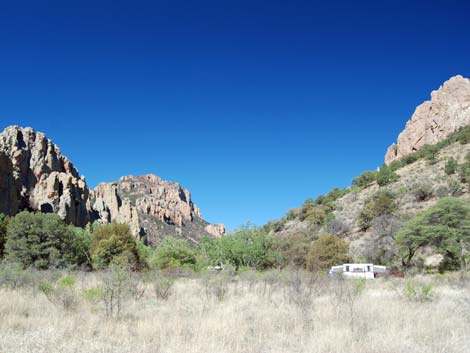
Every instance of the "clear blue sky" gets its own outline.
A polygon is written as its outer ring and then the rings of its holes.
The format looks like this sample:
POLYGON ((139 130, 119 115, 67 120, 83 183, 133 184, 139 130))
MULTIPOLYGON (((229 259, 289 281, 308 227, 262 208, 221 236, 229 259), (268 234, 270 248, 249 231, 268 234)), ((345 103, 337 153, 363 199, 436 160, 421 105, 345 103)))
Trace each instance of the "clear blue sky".
POLYGON ((31 126, 47 134, 76 165, 92 187, 101 181, 111 181, 128 174, 155 173, 166 179, 178 181, 189 189, 208 221, 226 223, 231 230, 247 220, 259 224, 282 216, 285 211, 336 186, 344 187, 363 170, 375 168, 381 164, 387 146, 393 142, 416 106, 445 80, 458 73, 469 77, 470 53, 470 1, 282 1, 92 1, 20 1, 2 2, 0 12, 0 128, 12 124, 31 126))

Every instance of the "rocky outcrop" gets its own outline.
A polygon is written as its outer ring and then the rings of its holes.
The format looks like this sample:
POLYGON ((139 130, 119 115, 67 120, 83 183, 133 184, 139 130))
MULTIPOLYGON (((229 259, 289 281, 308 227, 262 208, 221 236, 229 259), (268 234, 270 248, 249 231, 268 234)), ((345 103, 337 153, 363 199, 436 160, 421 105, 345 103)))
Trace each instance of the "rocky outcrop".
POLYGON ((123 222, 129 224, 135 236, 143 238, 149 243, 153 245, 157 244, 159 240, 166 236, 185 237, 193 242, 197 242, 203 235, 214 235, 219 236, 225 233, 225 227, 221 225, 211 225, 203 220, 200 210, 192 201, 189 191, 177 183, 163 180, 154 174, 140 176, 123 176, 119 181, 110 183, 103 183, 97 186, 93 192, 93 208, 102 222, 123 222))
POLYGON ((210 224, 205 227, 205 231, 210 234, 216 237, 218 237, 222 236, 226 233, 226 229, 224 224, 210 224))
POLYGON ((470 124, 470 79, 458 75, 451 78, 447 81, 437 90, 431 93, 431 100, 423 103, 417 107, 411 118, 407 123, 405 128, 400 134, 396 143, 389 147, 385 156, 385 163, 390 163, 420 149, 423 146, 427 144, 434 144, 444 139, 451 133, 462 127, 470 124))
POLYGON ((40 210, 44 212, 56 212, 69 223, 81 226, 86 225, 90 220, 88 197, 89 191, 83 177, 79 177, 78 172, 70 161, 62 155, 60 149, 42 133, 37 132, 30 128, 21 128, 17 126, 9 126, 0 135, 0 195, 0 211, 12 215, 22 209, 40 210))

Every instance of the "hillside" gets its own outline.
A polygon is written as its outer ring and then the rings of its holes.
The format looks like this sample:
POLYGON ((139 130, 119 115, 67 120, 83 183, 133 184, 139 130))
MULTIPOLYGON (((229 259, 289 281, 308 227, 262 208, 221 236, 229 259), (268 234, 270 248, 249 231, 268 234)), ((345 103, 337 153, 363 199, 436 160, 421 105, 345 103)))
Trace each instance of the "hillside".
MULTIPOLYGON (((464 199, 470 199, 470 161, 470 127, 466 119, 470 119, 470 80, 457 76, 448 81, 437 91, 433 92, 431 101, 425 103, 419 107, 407 124, 393 150, 399 152, 391 157, 390 147, 385 157, 386 163, 377 171, 369 171, 354 179, 351 187, 344 189, 334 189, 327 194, 306 201, 300 208, 289 210, 282 219, 268 223, 265 227, 270 233, 290 245, 294 241, 308 243, 324 233, 334 234, 348 241, 350 254, 353 258, 389 264, 396 260, 397 250, 394 243, 395 234, 405 222, 421 212, 436 204, 441 198, 450 197, 464 199), (439 130, 430 128, 429 119, 433 122, 439 121, 439 130), (448 164, 453 165, 453 170, 448 170, 448 164), (419 142, 432 140, 433 144, 419 142), (425 107, 429 114, 423 114, 425 107), (436 116, 437 112, 443 113, 436 116)), ((436 250, 431 247, 424 247, 416 257, 416 262, 432 266, 439 264, 436 250)))

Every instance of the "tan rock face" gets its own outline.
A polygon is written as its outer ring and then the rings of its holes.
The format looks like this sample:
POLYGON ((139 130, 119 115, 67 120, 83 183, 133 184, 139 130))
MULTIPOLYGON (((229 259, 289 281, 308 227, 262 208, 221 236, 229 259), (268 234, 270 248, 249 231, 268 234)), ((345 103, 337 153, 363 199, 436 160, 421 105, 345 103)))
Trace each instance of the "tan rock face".
POLYGON ((210 234, 216 237, 219 237, 225 235, 226 231, 225 225, 223 224, 210 224, 205 227, 205 231, 210 234))
POLYGON ((149 243, 153 245, 157 244, 160 239, 167 236, 185 237, 193 242, 197 242, 199 238, 205 235, 220 235, 225 234, 225 227, 221 225, 210 225, 202 219, 200 210, 193 204, 189 191, 177 183, 163 180, 154 174, 140 176, 124 176, 118 182, 108 183, 103 183, 97 186, 93 192, 94 201, 93 206, 102 222, 123 222, 131 225, 131 229, 137 238, 142 237, 149 243))
POLYGON ((470 80, 459 75, 453 77, 447 81, 437 90, 432 92, 430 101, 427 101, 418 106, 411 118, 407 123, 405 128, 400 134, 398 138, 397 143, 389 147, 385 156, 385 163, 390 163, 420 149, 424 144, 434 144, 446 138, 450 133, 454 132, 459 128, 470 124, 470 80))
POLYGON ((0 199, 0 210, 6 210, 8 214, 15 214, 18 210, 27 209, 40 210, 44 212, 55 212, 62 216, 67 222, 83 226, 90 220, 88 200, 89 192, 84 179, 80 178, 77 171, 73 165, 66 157, 62 155, 60 149, 48 139, 43 133, 37 132, 30 128, 21 128, 17 126, 9 126, 0 135, 0 185, 0 193, 7 196, 0 199))

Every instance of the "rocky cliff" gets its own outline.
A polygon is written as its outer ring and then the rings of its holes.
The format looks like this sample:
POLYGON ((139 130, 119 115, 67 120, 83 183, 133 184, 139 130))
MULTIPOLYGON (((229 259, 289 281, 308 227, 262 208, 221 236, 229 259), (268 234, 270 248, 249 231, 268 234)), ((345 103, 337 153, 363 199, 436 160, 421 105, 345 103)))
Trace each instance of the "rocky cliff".
POLYGON ((23 209, 40 210, 44 212, 53 212, 57 213, 68 222, 81 226, 86 225, 90 220, 89 190, 83 177, 79 176, 78 172, 70 161, 62 155, 60 149, 42 133, 37 132, 30 128, 21 128, 17 126, 9 126, 0 135, 0 212, 12 215, 23 209))
POLYGON ((128 224, 136 238, 145 238, 150 244, 155 244, 164 236, 181 236, 196 242, 201 236, 208 235, 218 236, 225 233, 224 225, 212 225, 203 220, 199 209, 193 204, 189 191, 174 182, 165 181, 155 175, 122 177, 118 182, 100 184, 91 192, 84 177, 80 177, 78 172, 69 159, 63 155, 58 147, 42 133, 29 128, 9 126, 0 135, 0 212, 11 216, 24 209, 58 213, 67 223, 82 226, 94 221, 105 223, 115 222, 128 224))
POLYGON ((94 201, 93 206, 97 213, 99 218, 104 222, 116 221, 130 224, 134 234, 138 234, 143 237, 151 244, 156 244, 162 238, 166 236, 182 236, 196 243, 203 235, 221 236, 226 232, 224 226, 210 224, 203 220, 199 208, 192 202, 190 192, 177 183, 163 180, 154 174, 140 176, 123 176, 119 181, 110 183, 103 183, 97 186, 93 192, 94 201))
POLYGON ((470 79, 458 75, 451 78, 447 81, 437 90, 431 93, 431 100, 423 103, 417 107, 410 120, 406 123, 406 127, 400 134, 396 143, 389 147, 385 156, 385 161, 387 164, 406 155, 416 151, 426 144, 434 144, 440 141, 459 128, 470 124, 470 79))

